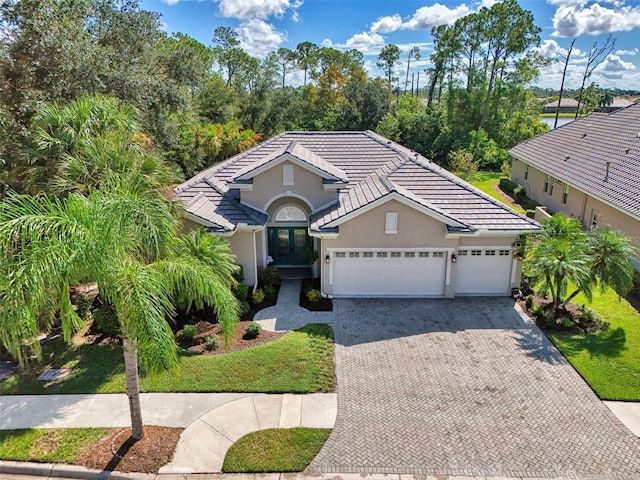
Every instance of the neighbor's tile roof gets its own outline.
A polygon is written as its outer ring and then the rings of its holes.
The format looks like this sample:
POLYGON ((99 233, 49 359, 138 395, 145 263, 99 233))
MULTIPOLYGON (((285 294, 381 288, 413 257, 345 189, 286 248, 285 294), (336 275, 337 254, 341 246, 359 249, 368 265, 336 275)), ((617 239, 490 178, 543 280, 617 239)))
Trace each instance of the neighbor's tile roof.
POLYGON ((311 229, 320 232, 335 231, 330 224, 389 195, 398 195, 445 218, 452 231, 471 232, 480 229, 500 231, 536 231, 539 227, 536 222, 512 210, 414 152, 372 132, 289 132, 281 134, 200 173, 176 189, 177 197, 187 202, 187 211, 217 225, 223 223, 214 215, 219 215, 230 221, 224 228, 229 232, 239 223, 266 224, 266 215, 240 203, 226 184, 287 152, 345 182, 337 203, 313 215, 311 221, 311 229), (214 206, 213 213, 207 215, 205 203, 194 199, 197 194, 203 194, 214 206))
POLYGON ((512 156, 566 183, 622 210, 637 217, 640 215, 640 102, 611 113, 595 113, 569 123, 556 129, 524 141, 512 148, 509 152, 512 156), (607 161, 609 165, 607 176, 607 161))

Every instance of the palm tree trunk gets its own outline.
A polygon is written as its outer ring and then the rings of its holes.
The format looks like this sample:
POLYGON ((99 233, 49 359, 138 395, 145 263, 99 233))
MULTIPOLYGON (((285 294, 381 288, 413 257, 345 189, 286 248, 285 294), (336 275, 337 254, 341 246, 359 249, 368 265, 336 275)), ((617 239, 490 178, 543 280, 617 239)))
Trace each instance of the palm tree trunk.
POLYGON ((144 437, 144 433, 140 400, 138 373, 137 350, 136 346, 132 344, 125 338, 123 341, 123 346, 125 366, 126 384, 126 389, 129 402, 132 432, 131 437, 135 440, 139 440, 144 437))

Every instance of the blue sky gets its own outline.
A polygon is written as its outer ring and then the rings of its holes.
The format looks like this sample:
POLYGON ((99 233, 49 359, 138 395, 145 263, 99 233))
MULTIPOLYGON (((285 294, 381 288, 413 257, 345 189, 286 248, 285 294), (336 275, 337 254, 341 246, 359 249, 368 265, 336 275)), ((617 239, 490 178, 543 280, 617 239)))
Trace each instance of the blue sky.
MULTIPOLYGON (((397 0, 142 0, 143 8, 161 13, 167 33, 181 32, 190 35, 206 45, 212 45, 212 31, 219 26, 228 26, 236 30, 245 50, 252 55, 260 58, 279 47, 294 48, 300 42, 307 41, 340 49, 357 48, 365 54, 365 66, 372 75, 380 75, 375 64, 378 53, 384 45, 394 43, 406 51, 412 46, 420 46, 422 59, 413 65, 412 71, 422 71, 429 66, 428 57, 432 50, 431 28, 435 25, 454 22, 457 18, 478 10, 481 6, 494 4, 496 0, 461 1, 453 0, 425 1, 397 0)), ((620 87, 640 90, 640 0, 520 0, 520 5, 534 14, 536 24, 542 28, 541 53, 553 59, 565 53, 572 39, 576 39, 566 83, 571 88, 579 87, 589 48, 596 42, 603 43, 610 32, 616 40, 615 52, 593 72, 591 80, 604 88, 620 87)), ((536 84, 543 87, 559 88, 563 64, 557 62, 543 70, 536 84)), ((294 84, 300 80, 294 74, 289 81, 294 84)), ((402 75, 403 67, 399 66, 397 74, 402 75)))

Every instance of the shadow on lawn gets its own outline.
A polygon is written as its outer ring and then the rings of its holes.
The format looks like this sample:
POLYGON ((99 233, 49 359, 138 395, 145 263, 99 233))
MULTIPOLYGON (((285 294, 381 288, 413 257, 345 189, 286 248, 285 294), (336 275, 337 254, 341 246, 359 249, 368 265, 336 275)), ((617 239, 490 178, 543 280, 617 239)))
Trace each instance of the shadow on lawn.
POLYGON ((583 351, 587 351, 591 357, 618 357, 626 348, 626 334, 624 329, 620 327, 613 329, 610 328, 608 323, 604 323, 602 328, 599 332, 575 335, 565 334, 554 334, 555 338, 560 339, 563 352, 568 355, 576 355, 583 351), (571 336, 571 341, 565 340, 565 336, 571 336))

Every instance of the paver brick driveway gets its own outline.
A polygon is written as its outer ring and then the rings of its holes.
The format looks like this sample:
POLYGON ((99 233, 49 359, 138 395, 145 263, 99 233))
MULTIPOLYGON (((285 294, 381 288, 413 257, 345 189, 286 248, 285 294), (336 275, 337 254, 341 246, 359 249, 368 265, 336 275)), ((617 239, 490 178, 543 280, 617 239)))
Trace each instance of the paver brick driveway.
POLYGON ((339 410, 336 426, 328 441, 309 467, 310 472, 350 472, 461 475, 621 479, 640 478, 640 441, 617 420, 537 328, 521 319, 510 300, 504 298, 460 299, 450 300, 336 300, 335 320, 339 410))

